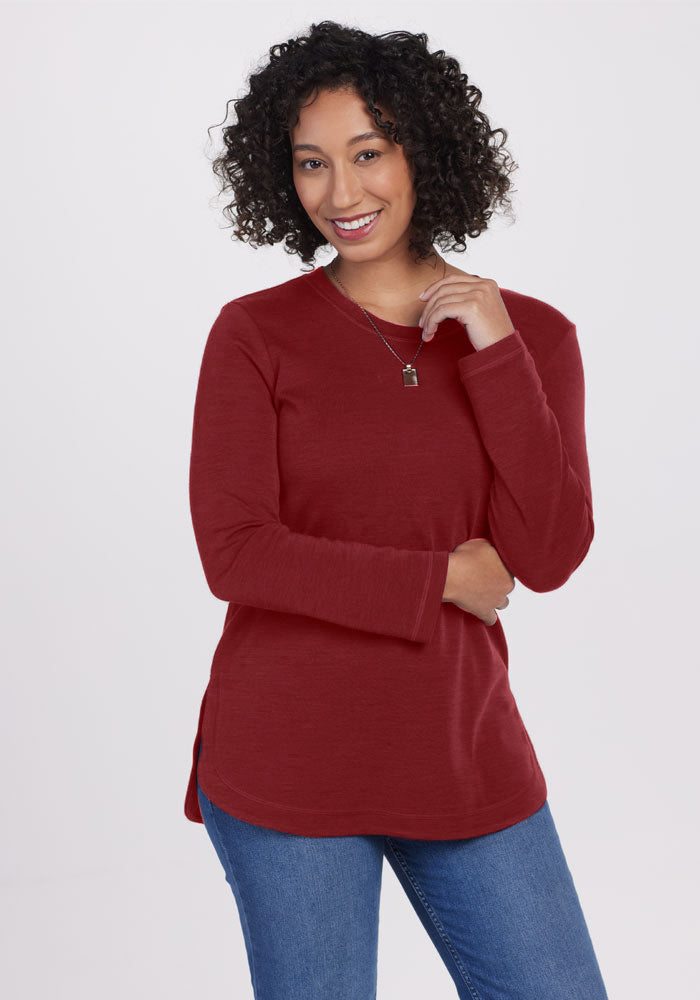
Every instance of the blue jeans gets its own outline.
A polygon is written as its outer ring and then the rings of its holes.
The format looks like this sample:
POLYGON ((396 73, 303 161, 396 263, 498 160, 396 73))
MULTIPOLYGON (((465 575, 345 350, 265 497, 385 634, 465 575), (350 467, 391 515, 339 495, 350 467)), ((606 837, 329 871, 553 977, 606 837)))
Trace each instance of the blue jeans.
POLYGON ((379 908, 383 861, 386 857, 456 985, 458 997, 468 1000, 607 1000, 607 994, 577 894, 547 802, 535 814, 508 828, 472 838, 438 841, 374 835, 307 837, 257 826, 233 817, 213 804, 198 785, 198 797, 204 823, 236 901, 245 942, 255 1000, 376 1000, 379 908))

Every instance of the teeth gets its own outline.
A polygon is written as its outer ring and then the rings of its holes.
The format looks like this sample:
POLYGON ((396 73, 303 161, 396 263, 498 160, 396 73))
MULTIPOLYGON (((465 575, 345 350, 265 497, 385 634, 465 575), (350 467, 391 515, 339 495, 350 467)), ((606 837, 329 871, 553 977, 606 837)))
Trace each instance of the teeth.
POLYGON ((372 214, 350 222, 341 222, 334 220, 335 225, 343 229, 356 229, 361 228, 366 225, 380 213, 378 211, 372 214))

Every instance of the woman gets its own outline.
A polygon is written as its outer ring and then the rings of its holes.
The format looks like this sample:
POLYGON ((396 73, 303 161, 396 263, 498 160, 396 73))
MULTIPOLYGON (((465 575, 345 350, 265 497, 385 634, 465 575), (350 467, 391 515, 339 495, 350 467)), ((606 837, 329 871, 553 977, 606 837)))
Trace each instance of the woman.
POLYGON ((601 1000, 607 993, 547 801, 546 782, 509 686, 507 645, 499 617, 517 580, 538 593, 560 588, 585 558, 594 532, 585 437, 583 371, 574 323, 546 303, 446 263, 433 243, 462 247, 485 228, 494 202, 507 203, 509 162, 478 106, 482 96, 449 56, 426 49, 426 35, 397 32, 377 36, 326 21, 271 51, 269 63, 254 74, 214 169, 236 196, 225 211, 238 223, 234 235, 258 245, 281 242, 309 265, 319 247, 333 246, 334 260, 282 283, 240 296, 222 306, 206 341, 195 405, 189 488, 194 529, 208 585, 229 606, 201 707, 185 810, 188 819, 204 823, 237 902, 256 1000, 368 1000, 376 995, 379 896, 385 856, 455 981, 459 996, 476 1000, 601 1000))

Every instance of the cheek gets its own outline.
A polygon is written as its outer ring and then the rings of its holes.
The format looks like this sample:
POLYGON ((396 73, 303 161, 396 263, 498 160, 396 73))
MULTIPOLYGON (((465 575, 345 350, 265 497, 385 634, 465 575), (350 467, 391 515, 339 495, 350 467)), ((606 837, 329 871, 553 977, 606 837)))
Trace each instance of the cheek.
POLYGON ((294 180, 294 186, 299 200, 306 211, 311 211, 318 200, 318 185, 315 190, 313 185, 305 184, 303 178, 300 180, 297 175, 294 180))
POLYGON ((415 194, 412 179, 406 162, 397 158, 391 161, 380 174, 381 189, 389 200, 401 203, 412 210, 415 200, 415 194))

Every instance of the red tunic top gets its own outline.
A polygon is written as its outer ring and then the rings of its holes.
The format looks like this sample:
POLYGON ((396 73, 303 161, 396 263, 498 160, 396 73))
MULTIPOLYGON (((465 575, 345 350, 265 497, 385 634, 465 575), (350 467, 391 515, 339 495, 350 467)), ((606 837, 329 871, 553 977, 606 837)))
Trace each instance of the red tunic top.
MULTIPOLYGON (((477 352, 458 320, 444 320, 416 358, 418 386, 403 385, 402 366, 356 306, 317 268, 278 285, 243 295, 222 306, 206 340, 195 401, 190 473, 190 501, 195 536, 208 586, 228 607, 201 707, 185 804, 186 818, 201 823, 195 779, 200 740, 199 783, 217 807, 252 824, 308 836, 381 834, 425 840, 478 836, 512 825, 538 810, 548 796, 545 780, 509 684, 507 645, 501 621, 489 627, 474 615, 442 600, 450 551, 469 538, 489 539, 518 583, 538 593, 559 589, 582 562, 593 539, 594 527, 584 421, 584 375, 575 326, 559 310, 536 298, 500 289, 515 332, 477 352)), ((372 318, 404 363, 412 361, 421 342, 420 329, 372 318)))

